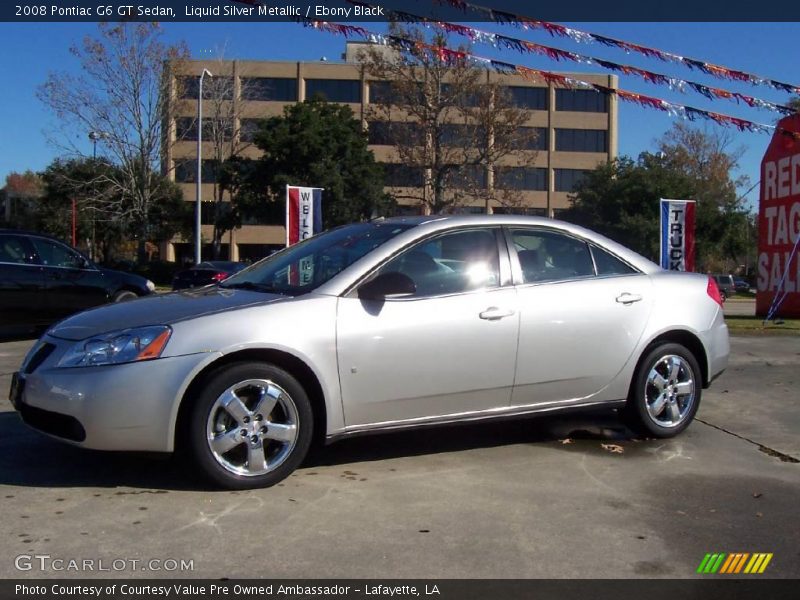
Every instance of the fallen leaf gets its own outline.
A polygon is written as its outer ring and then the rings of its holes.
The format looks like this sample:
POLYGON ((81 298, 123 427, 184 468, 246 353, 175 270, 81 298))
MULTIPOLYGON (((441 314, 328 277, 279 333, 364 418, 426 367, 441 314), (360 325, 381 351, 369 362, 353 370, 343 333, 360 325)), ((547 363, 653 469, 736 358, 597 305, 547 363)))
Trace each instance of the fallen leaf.
POLYGON ((559 441, 562 445, 573 444, 574 442, 572 439, 568 438, 564 439, 559 441))
POLYGON ((622 446, 614 444, 601 444, 601 447, 608 452, 620 454, 624 453, 624 449, 622 446))
POLYGON ((759 492, 755 492, 752 494, 753 498, 759 498, 763 496, 763 494, 759 492))
POLYGON ((756 517, 760 518, 763 517, 763 513, 761 512, 757 512, 756 515, 756 517))

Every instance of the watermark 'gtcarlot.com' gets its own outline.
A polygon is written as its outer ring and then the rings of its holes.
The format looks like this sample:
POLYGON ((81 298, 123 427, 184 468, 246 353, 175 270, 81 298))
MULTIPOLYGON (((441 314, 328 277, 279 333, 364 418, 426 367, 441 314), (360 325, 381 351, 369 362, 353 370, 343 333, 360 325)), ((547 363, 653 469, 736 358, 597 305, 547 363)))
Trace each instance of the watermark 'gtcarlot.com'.
POLYGON ((194 559, 152 558, 143 559, 133 558, 72 558, 54 557, 48 554, 20 554, 15 557, 14 566, 19 571, 43 571, 102 572, 148 571, 161 572, 181 572, 194 570, 194 559))

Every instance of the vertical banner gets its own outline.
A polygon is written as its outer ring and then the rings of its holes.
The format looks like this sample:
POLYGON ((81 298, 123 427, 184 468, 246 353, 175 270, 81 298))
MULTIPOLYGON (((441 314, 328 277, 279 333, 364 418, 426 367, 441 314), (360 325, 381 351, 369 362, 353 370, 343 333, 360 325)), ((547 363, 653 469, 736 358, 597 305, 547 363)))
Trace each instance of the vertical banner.
POLYGON ((661 199, 660 221, 661 227, 660 262, 663 269, 678 271, 694 271, 695 267, 695 200, 689 200, 661 199))
POLYGON ((320 232, 322 228, 322 220, 321 201, 323 188, 300 187, 287 185, 286 218, 286 243, 287 247, 299 242, 320 232))
POLYGON ((762 161, 758 225, 759 231, 758 242, 756 314, 763 317, 800 317, 800 113, 780 120, 762 161))

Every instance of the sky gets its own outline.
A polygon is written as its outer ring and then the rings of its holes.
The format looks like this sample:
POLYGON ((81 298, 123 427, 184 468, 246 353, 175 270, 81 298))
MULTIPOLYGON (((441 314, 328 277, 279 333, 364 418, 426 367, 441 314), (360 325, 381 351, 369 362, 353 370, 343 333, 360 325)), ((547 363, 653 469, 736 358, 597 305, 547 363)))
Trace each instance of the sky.
MULTIPOLYGON (((68 52, 69 47, 97 30, 96 23, 0 23, 4 51, 0 56, 0 76, 5 85, 0 98, 0 186, 10 172, 42 169, 60 154, 58 149, 48 143, 45 132, 55 118, 36 97, 36 91, 51 71, 77 72, 77 62, 68 52)), ((800 23, 562 23, 567 26, 652 47, 684 56, 800 85, 797 41, 800 37, 800 23)), ((344 50, 345 38, 290 23, 164 23, 165 40, 175 42, 185 40, 194 58, 216 56, 222 47, 227 58, 272 60, 337 61, 344 50)), ((785 92, 711 77, 673 63, 667 63, 595 44, 581 44, 562 38, 552 38, 546 33, 490 23, 471 23, 474 27, 576 52, 754 96, 775 103, 786 103, 790 97, 785 92)), ((621 102, 619 106, 619 154, 635 157, 641 152, 655 150, 655 142, 677 119, 659 111, 621 102)), ((762 123, 774 124, 780 115, 722 100, 711 101, 693 92, 681 93, 662 86, 648 84, 635 77, 619 75, 619 88, 762 123)), ((602 69, 589 65, 553 61, 547 58, 477 44, 472 48, 475 54, 535 68, 556 71, 603 73, 602 69)), ((746 175, 754 185, 759 179, 760 162, 771 136, 730 129, 736 147, 744 148, 739 175, 746 175)), ((85 137, 86 154, 91 154, 91 144, 85 132, 75 132, 76 140, 85 137)), ((752 207, 757 204, 758 186, 746 198, 752 207)), ((711 130, 720 126, 699 120, 695 125, 711 130)), ((362 24, 380 33, 382 24, 362 24)))

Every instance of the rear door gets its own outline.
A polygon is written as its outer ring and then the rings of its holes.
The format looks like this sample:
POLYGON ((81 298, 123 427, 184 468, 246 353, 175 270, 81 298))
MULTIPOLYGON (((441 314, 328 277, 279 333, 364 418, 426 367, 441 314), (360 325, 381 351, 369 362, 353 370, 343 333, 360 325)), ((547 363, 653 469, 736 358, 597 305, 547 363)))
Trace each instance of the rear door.
POLYGON ((508 229, 516 280, 520 315, 519 351, 512 405, 518 406, 558 402, 579 402, 591 395, 603 400, 602 392, 631 358, 646 325, 653 303, 652 285, 649 277, 637 271, 620 259, 599 247, 555 229, 518 227, 508 229))
POLYGON ((42 310, 45 297, 43 268, 36 263, 33 249, 27 238, 21 235, 0 233, 0 327, 7 329, 14 327, 27 327, 48 323, 47 319, 42 310))

